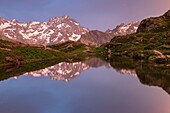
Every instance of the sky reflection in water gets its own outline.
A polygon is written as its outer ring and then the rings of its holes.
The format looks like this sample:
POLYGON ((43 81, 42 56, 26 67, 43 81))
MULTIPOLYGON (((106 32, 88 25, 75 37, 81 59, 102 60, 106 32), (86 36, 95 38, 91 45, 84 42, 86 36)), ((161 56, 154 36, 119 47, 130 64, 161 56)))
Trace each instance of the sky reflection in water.
POLYGON ((0 113, 170 113, 170 96, 165 91, 160 88, 156 87, 152 87, 146 86, 141 84, 137 77, 126 74, 123 75, 119 73, 112 68, 107 68, 104 66, 100 66, 102 67, 94 68, 90 67, 88 70, 84 71, 78 76, 67 83, 63 81, 52 80, 48 77, 39 77, 25 76, 21 76, 17 79, 11 78, 7 80, 0 82, 0 113))

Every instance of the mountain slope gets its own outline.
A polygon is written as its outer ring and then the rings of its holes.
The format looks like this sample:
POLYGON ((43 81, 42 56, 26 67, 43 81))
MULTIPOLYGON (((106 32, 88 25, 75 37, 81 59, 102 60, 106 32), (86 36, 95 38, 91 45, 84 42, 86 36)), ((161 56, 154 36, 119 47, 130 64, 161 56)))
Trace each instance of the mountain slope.
POLYGON ((42 46, 53 45, 63 43, 69 41, 79 41, 87 45, 100 46, 100 45, 110 41, 113 37, 117 36, 121 36, 129 34, 135 33, 139 24, 139 22, 134 22, 127 24, 122 24, 118 25, 115 29, 111 30, 107 30, 106 32, 102 32, 97 30, 90 31, 90 30, 82 26, 76 21, 68 16, 61 16, 63 17, 50 18, 49 21, 45 22, 35 22, 37 21, 29 22, 18 22, 18 21, 14 19, 10 21, 4 18, 0 17, 0 32, 8 39, 4 39, 11 41, 11 40, 20 42, 25 44, 34 45, 44 45, 42 46))
POLYGON ((87 28, 83 27, 76 21, 68 16, 65 16, 61 17, 48 19, 50 20, 47 22, 28 22, 26 23, 22 22, 18 22, 18 21, 14 19, 15 20, 10 21, 4 18, 0 18, 0 32, 9 39, 10 39, 21 42, 27 44, 47 45, 50 45, 62 43, 69 41, 75 41, 79 40, 82 34, 84 34, 89 31, 87 28))
POLYGON ((80 41, 80 42, 85 44, 88 45, 99 46, 110 41, 110 40, 116 36, 122 36, 131 34, 136 33, 138 27, 140 23, 141 22, 131 22, 133 23, 125 24, 124 23, 119 25, 114 29, 112 30, 107 30, 106 32, 102 32, 97 30, 90 31, 85 34, 81 36, 80 41))
POLYGON ((142 21, 137 31, 139 31, 137 33, 125 36, 118 36, 113 38, 109 43, 102 46, 101 47, 99 51, 101 51, 102 54, 108 55, 108 57, 112 57, 114 55, 125 55, 130 57, 134 59, 150 61, 151 62, 164 63, 168 65, 168 62, 170 62, 170 20, 169 16, 170 10, 162 16, 153 18, 149 18, 142 21))
POLYGON ((82 43, 87 45, 100 46, 100 45, 110 41, 112 37, 112 36, 108 34, 97 30, 92 30, 94 31, 91 31, 81 36, 80 41, 82 43))
POLYGON ((138 33, 143 32, 160 32, 169 31, 170 29, 170 10, 168 11, 163 15, 159 17, 154 17, 148 18, 143 20, 139 26, 138 30, 137 31, 138 33))
MULTIPOLYGON (((92 48, 89 47, 83 44, 76 42, 66 42, 61 44, 50 46, 49 46, 45 48, 41 46, 32 46, 25 44, 19 42, 2 40, 0 38, 0 55, 1 53, 0 60, 0 66, 6 65, 7 64, 11 65, 15 65, 19 66, 26 63, 30 63, 40 61, 45 61, 51 59, 56 59, 60 60, 67 59, 72 59, 72 58, 81 60, 82 59, 89 54, 89 50, 90 52, 92 48)), ((5 38, 4 36, 0 36, 0 37, 5 38)))
POLYGON ((139 21, 135 22, 134 22, 126 24, 123 23, 117 26, 116 27, 116 28, 112 30, 108 30, 105 32, 113 36, 122 36, 131 34, 136 33, 137 30, 140 23, 139 21))

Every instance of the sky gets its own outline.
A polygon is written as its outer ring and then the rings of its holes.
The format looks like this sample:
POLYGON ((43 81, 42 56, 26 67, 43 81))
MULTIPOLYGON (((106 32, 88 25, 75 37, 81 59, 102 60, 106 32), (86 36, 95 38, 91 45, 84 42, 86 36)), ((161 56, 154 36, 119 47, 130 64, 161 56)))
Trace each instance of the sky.
POLYGON ((67 15, 81 23, 81 25, 82 25, 92 30, 99 30, 104 31, 108 29, 112 29, 116 27, 116 25, 120 24, 121 23, 127 23, 135 21, 140 21, 145 18, 147 18, 153 16, 157 16, 161 15, 170 9, 170 0, 0 0, 0 17, 3 17, 9 19, 9 20, 16 19, 21 22, 40 21, 47 21, 52 17, 58 17, 62 16, 67 15))

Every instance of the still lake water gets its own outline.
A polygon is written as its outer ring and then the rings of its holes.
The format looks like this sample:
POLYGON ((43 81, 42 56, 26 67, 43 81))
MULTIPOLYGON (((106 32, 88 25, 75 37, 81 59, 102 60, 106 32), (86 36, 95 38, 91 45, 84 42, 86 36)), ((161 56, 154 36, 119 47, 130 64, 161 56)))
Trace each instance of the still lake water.
POLYGON ((14 77, 4 80, 0 82, 0 113, 170 113, 170 95, 164 90, 160 87, 152 86, 145 85, 141 83, 135 70, 120 69, 118 70, 111 67, 108 63, 96 58, 95 58, 82 62, 67 63, 65 62, 60 63, 42 70, 26 73, 18 77, 14 77))

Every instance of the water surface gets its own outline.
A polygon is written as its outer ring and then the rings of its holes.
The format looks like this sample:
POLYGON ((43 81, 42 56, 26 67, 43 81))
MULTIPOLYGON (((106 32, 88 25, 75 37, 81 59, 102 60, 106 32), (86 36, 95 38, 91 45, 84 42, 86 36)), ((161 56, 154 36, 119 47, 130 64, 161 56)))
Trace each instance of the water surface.
POLYGON ((118 69, 114 68, 108 63, 96 58, 92 58, 82 62, 76 62, 72 63, 62 62, 53 66, 44 69, 26 73, 18 77, 14 77, 4 80, 0 82, 0 113, 170 113, 170 96, 167 91, 159 87, 152 85, 148 86, 141 83, 138 77, 138 71, 131 69, 118 69))

